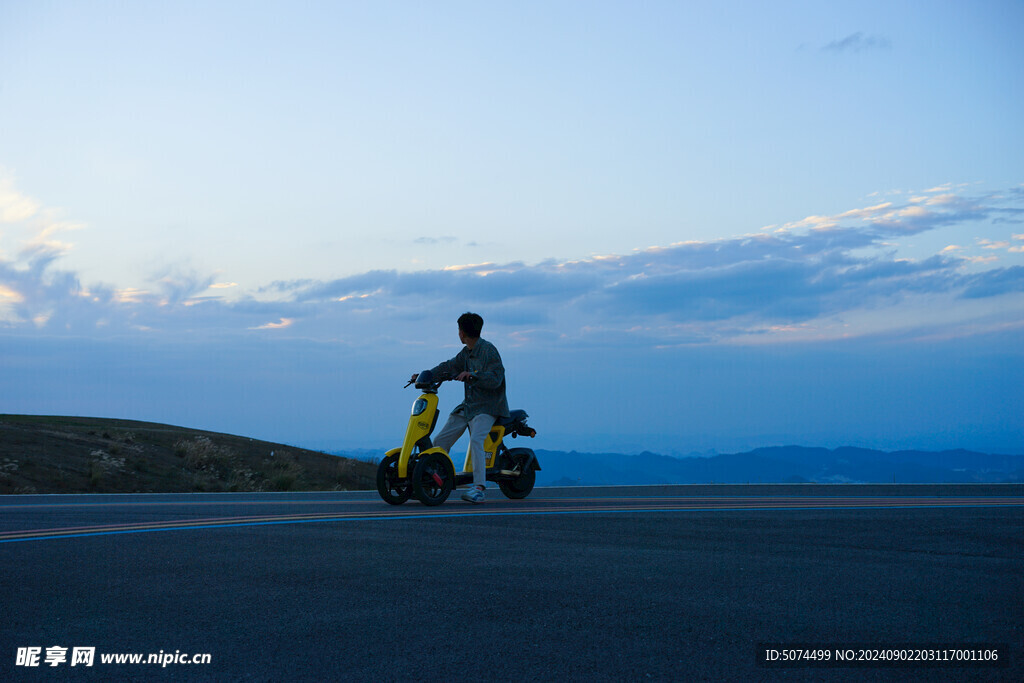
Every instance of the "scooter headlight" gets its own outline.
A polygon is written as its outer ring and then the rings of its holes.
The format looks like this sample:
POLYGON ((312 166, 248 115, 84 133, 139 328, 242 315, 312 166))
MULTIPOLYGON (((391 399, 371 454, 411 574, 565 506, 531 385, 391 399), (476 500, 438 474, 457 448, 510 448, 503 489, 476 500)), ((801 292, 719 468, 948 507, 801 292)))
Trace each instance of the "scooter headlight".
POLYGON ((412 415, 417 416, 421 414, 426 410, 427 406, 427 400, 422 398, 418 398, 415 402, 412 408, 412 415))

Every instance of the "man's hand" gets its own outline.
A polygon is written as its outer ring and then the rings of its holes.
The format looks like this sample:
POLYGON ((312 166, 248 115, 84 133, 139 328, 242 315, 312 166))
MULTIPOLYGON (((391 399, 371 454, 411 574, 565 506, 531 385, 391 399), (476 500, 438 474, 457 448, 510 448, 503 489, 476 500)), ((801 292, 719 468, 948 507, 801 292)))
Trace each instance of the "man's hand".
POLYGON ((418 377, 418 373, 411 375, 410 383, 415 383, 418 377))
POLYGON ((467 371, 463 371, 456 377, 456 381, 466 382, 473 378, 473 374, 467 371))

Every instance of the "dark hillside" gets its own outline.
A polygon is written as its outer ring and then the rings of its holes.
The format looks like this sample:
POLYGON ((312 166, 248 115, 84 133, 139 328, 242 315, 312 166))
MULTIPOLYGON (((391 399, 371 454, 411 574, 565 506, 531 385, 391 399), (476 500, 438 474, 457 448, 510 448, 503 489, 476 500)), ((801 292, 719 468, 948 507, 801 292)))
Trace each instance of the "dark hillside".
POLYGON ((98 418, 0 415, 0 494, 15 493, 271 491, 302 490, 346 490, 374 488, 375 467, 369 463, 249 438, 146 422, 98 418))

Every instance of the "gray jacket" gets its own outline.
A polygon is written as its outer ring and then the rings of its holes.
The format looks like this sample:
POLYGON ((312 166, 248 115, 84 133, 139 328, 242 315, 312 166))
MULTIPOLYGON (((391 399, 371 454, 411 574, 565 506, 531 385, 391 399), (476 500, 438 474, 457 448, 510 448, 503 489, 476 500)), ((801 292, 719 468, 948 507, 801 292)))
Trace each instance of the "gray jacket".
POLYGON ((506 388, 503 365, 498 351, 492 343, 480 338, 471 350, 466 346, 453 359, 441 363, 431 370, 436 378, 443 380, 454 380, 462 371, 468 371, 473 375, 465 384, 465 400, 451 412, 454 414, 460 414, 468 420, 480 414, 486 414, 496 417, 509 417, 509 410, 506 395, 506 388))

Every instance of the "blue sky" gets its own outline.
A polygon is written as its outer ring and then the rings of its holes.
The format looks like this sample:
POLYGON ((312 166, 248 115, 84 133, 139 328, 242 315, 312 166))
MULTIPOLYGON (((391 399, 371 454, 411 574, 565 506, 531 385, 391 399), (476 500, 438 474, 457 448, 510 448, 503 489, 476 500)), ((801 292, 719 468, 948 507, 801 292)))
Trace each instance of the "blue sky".
MULTIPOLYGON (((169 422, 327 448, 383 446, 397 439, 412 396, 402 379, 457 352, 456 317, 477 310, 507 363, 511 402, 528 410, 547 447, 682 452, 787 444, 1024 450, 1024 106, 1020 86, 1022 5, 1018 2, 696 3, 147 3, 0 2, 0 412, 104 415, 169 422)), ((458 402, 459 386, 442 389, 446 405, 458 402)))

